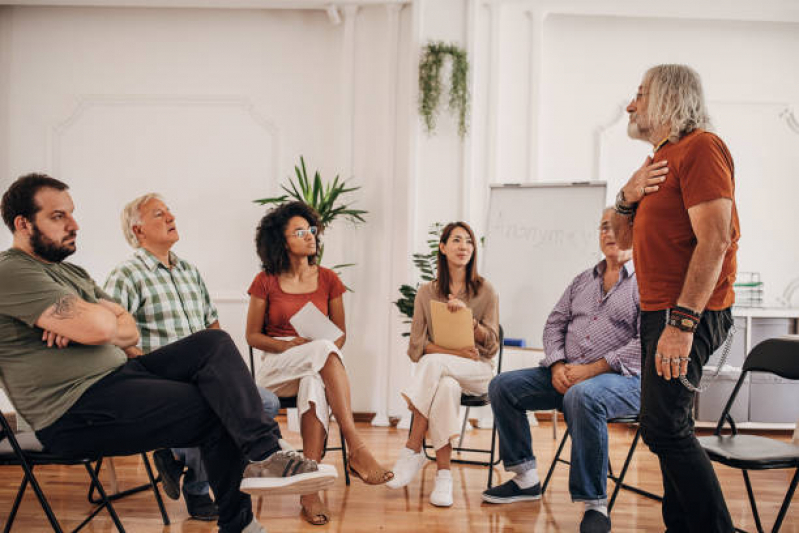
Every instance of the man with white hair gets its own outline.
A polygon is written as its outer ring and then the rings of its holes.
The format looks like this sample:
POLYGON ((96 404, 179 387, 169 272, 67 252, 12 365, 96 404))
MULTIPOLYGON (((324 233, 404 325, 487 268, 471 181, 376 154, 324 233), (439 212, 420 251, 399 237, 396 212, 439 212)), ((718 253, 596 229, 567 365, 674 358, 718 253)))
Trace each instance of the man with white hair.
POLYGON ((736 252, 740 230, 734 196, 734 165, 729 150, 720 138, 707 130, 709 123, 700 78, 696 72, 684 65, 658 65, 648 70, 627 110, 630 115, 628 131, 630 137, 651 143, 655 150, 618 193, 613 222, 619 246, 632 249, 640 289, 642 364, 641 426, 644 440, 659 458, 664 488, 662 514, 668 532, 730 532, 734 528, 713 466, 695 437, 691 409, 704 364, 725 339, 732 324, 733 285, 736 274, 736 252))
POLYGON ((537 367, 500 373, 490 383, 489 394, 499 436, 500 453, 505 469, 516 474, 513 479, 482 492, 484 502, 499 504, 539 500, 542 494, 526 411, 557 409, 563 410, 572 439, 569 481, 569 489, 573 502, 583 502, 584 510, 580 533, 606 533, 612 530, 607 505, 608 443, 607 419, 638 414, 640 401, 640 355, 638 290, 631 251, 618 248, 610 222, 613 208, 603 210, 598 229, 599 243, 604 259, 575 277, 549 315, 543 333, 545 357, 537 367))
MULTIPOLYGON (((135 250, 133 257, 123 262, 112 270, 105 284, 105 291, 115 298, 134 318, 141 334, 139 344, 125 349, 128 357, 137 357, 205 329, 220 329, 218 315, 198 268, 177 256, 171 249, 179 238, 174 216, 159 194, 148 193, 126 204, 121 216, 123 232, 127 241, 135 250)), ((209 495, 209 485, 199 448, 177 448, 172 450, 157 450, 154 455, 154 462, 162 477, 165 492, 171 499, 178 499, 181 491, 180 478, 186 469, 182 490, 190 517, 200 520, 216 520, 219 510, 209 495)), ((268 417, 274 418, 279 408, 279 399, 268 390, 258 387, 268 417)))

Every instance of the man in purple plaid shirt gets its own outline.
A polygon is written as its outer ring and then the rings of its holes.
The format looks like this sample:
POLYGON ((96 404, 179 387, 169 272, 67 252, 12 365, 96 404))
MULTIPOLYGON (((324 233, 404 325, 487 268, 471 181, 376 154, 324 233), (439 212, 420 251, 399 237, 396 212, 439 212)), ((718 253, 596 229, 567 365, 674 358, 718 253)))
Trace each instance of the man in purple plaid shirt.
POLYGON ((502 373, 493 379, 489 388, 490 400, 500 437, 500 452, 505 469, 516 474, 515 478, 483 492, 483 500, 492 504, 541 499, 541 490, 526 411, 560 409, 564 413, 572 439, 569 489, 573 500, 585 503, 585 511, 580 528, 581 532, 610 532, 607 504, 606 484, 608 463, 607 419, 637 414, 640 406, 640 384, 641 350, 639 335, 640 310, 638 289, 630 250, 619 250, 610 223, 612 208, 604 210, 599 229, 600 246, 605 258, 595 266, 578 275, 564 293, 547 320, 543 337, 546 356, 539 367, 502 373))

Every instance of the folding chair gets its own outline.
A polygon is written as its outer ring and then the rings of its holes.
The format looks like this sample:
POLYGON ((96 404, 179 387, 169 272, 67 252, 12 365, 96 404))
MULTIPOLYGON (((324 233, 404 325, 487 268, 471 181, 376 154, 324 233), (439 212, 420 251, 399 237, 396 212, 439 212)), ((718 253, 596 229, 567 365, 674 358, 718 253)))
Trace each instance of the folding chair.
POLYGON ((767 372, 790 380, 799 380, 799 337, 794 336, 765 340, 753 348, 744 363, 741 374, 723 410, 713 435, 698 438, 699 442, 708 454, 711 460, 730 467, 741 469, 758 533, 764 533, 748 472, 750 470, 795 469, 793 477, 779 511, 772 532, 776 533, 781 526, 792 499, 799 480, 799 445, 779 441, 766 437, 751 435, 740 435, 730 412, 732 406, 748 372, 767 372), (731 434, 721 435, 725 421, 729 423, 731 434))
MULTIPOLYGON (((348 487, 350 484, 350 478, 348 466, 348 462, 345 438, 339 425, 340 446, 336 447, 327 447, 327 437, 326 435, 322 456, 323 458, 328 451, 342 451, 342 461, 345 477, 345 482, 348 487)), ((297 396, 279 397, 280 405, 281 409, 297 408, 297 396)), ((255 378, 255 361, 253 347, 249 346, 250 369, 254 380, 255 378)))
MULTIPOLYGON (((626 475, 634 453, 640 438, 641 429, 639 424, 628 452, 622 469, 619 475, 614 476, 610 456, 608 456, 608 479, 611 479, 615 485, 614 490, 608 503, 608 511, 609 513, 612 509, 620 489, 624 489, 654 500, 662 501, 662 497, 639 488, 624 483, 624 479, 626 475)), ((547 474, 541 490, 544 495, 552 476, 555 468, 558 462, 570 465, 570 461, 561 458, 561 453, 567 440, 570 436, 568 425, 562 438, 547 474)), ((638 415, 631 416, 612 418, 608 420, 608 424, 618 423, 631 424, 638 424, 638 415)))
MULTIPOLYGON (((91 479, 88 497, 89 502, 98 505, 92 512, 73 532, 77 532, 82 528, 104 508, 107 508, 118 531, 125 532, 110 501, 152 488, 164 525, 170 524, 157 484, 160 479, 154 477, 146 452, 141 454, 149 482, 127 490, 110 494, 106 493, 98 477, 103 460, 102 456, 87 458, 66 458, 45 451, 33 432, 29 431, 15 434, 7 420, 0 412, 0 465, 19 465, 23 470, 24 476, 4 529, 4 533, 9 533, 28 484, 32 487, 53 529, 58 533, 62 530, 33 473, 33 468, 38 465, 84 465, 91 479), (100 496, 94 496, 95 490, 100 496)), ((0 374, 0 388, 7 389, 0 374)))
POLYGON ((74 529, 73 533, 78 531, 91 521, 102 509, 106 508, 116 528, 120 533, 124 533, 124 528, 92 465, 98 458, 66 458, 43 451, 42 446, 31 431, 15 435, 5 416, 0 413, 0 466, 16 465, 22 468, 24 476, 9 514, 4 531, 6 533, 10 531, 28 484, 32 487, 54 531, 59 533, 63 531, 33 472, 35 466, 42 465, 83 465, 89 474, 92 484, 100 495, 99 505, 74 529))
MULTIPOLYGON (((483 449, 467 448, 462 446, 464 438, 466 426, 468 422, 470 409, 473 407, 482 407, 490 404, 488 393, 481 395, 470 395, 465 393, 461 395, 460 405, 466 407, 460 435, 458 445, 453 447, 453 451, 459 454, 463 452, 482 453, 489 454, 488 461, 469 460, 457 458, 451 460, 451 462, 459 464, 465 464, 489 467, 487 488, 491 488, 493 479, 493 467, 499 464, 501 459, 496 449, 496 442, 497 434, 496 423, 492 423, 492 432, 491 445, 489 449, 483 449)), ((497 374, 501 373, 502 369, 504 332, 501 325, 499 327, 499 351, 498 356, 497 374)), ((423 438, 423 444, 422 448, 425 455, 430 461, 436 458, 428 454, 427 450, 433 448, 423 438)), ((413 415, 411 421, 411 428, 413 424, 413 415)))

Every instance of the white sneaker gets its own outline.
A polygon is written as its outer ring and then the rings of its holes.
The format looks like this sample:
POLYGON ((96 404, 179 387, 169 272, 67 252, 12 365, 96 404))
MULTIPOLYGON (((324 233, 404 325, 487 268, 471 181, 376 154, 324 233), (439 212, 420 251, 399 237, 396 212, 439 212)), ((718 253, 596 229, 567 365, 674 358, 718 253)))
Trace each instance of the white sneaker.
POLYGON ((402 448, 400 455, 392 469, 394 477, 385 484, 390 488, 395 489, 403 487, 409 484, 423 467, 427 459, 422 452, 416 453, 407 448, 402 448))
POLYGON ((453 497, 452 476, 450 470, 439 470, 436 476, 434 491, 431 493, 430 500, 431 504, 438 507, 448 507, 453 505, 453 497))
POLYGON ((254 517, 251 522, 242 530, 242 533, 267 533, 265 529, 254 517))

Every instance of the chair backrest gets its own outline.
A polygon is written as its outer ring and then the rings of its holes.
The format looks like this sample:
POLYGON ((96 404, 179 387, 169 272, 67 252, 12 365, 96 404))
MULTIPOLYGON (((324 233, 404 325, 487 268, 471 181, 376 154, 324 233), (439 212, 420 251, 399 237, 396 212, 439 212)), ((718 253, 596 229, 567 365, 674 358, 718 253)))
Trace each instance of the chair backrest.
POLYGON ((760 343, 751 350, 744 363, 741 374, 722 412, 716 427, 714 434, 719 436, 725 422, 729 422, 733 434, 737 434, 735 423, 730 413, 731 408, 744 381, 748 372, 754 371, 771 373, 787 379, 799 380, 799 336, 787 336, 779 338, 768 339, 760 343))
POLYGON ((799 380, 799 336, 794 335, 779 338, 767 339, 754 347, 744 362, 743 368, 744 372, 752 371, 769 372, 786 379, 799 380))
POLYGON ((501 373, 502 369, 503 356, 504 350, 504 331, 501 324, 499 326, 499 350, 498 357, 497 374, 501 373))

